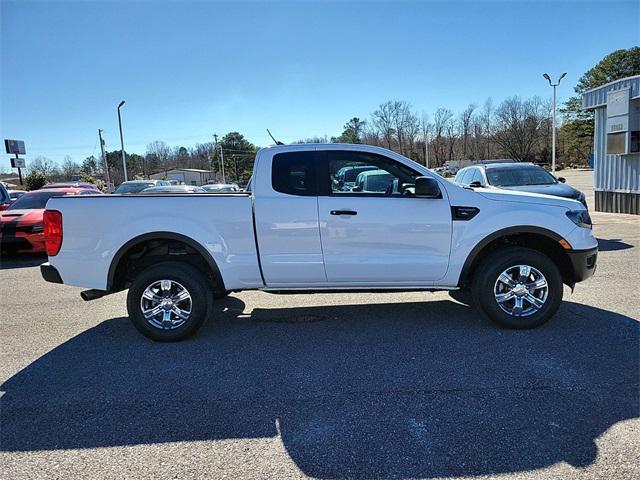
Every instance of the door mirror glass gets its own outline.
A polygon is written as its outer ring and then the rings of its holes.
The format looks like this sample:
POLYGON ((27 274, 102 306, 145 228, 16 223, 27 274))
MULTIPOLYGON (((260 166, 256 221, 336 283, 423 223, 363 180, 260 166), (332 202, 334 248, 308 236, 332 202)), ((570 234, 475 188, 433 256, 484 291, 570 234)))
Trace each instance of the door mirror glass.
POLYGON ((428 177, 422 176, 415 179, 415 197, 432 198, 440 198, 441 194, 440 189, 438 183, 435 179, 428 177))
POLYGON ((481 188, 482 186, 481 182, 479 181, 474 181, 469 184, 469 187, 474 188, 481 188))

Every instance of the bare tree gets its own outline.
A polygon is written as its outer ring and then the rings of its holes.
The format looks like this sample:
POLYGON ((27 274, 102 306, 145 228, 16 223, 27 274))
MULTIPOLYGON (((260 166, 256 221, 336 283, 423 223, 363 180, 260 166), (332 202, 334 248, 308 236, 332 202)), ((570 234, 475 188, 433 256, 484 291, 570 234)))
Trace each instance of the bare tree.
POLYGON ((196 144, 194 148, 192 148, 190 152, 193 164, 193 168, 206 169, 211 169, 211 160, 214 150, 214 142, 208 142, 201 144, 196 144))
POLYGON ((477 106, 471 103, 460 115, 459 120, 461 141, 462 141, 462 159, 468 159, 469 155, 470 148, 469 147, 472 124, 473 114, 477 106))
POLYGON ((374 125, 379 137, 383 139, 385 144, 388 149, 392 149, 394 137, 396 132, 394 128, 396 112, 395 114, 396 107, 393 101, 387 101, 379 106, 379 108, 372 113, 372 124, 374 125))
POLYGON ((172 168, 171 161, 173 161, 172 154, 173 153, 171 147, 162 141, 155 141, 148 144, 146 148, 146 153, 145 160, 147 164, 150 164, 162 170, 166 170, 172 168))
POLYGON ((416 146, 421 130, 420 121, 415 113, 408 111, 404 121, 404 136, 407 146, 406 154, 411 158, 417 160, 419 156, 416 146))
POLYGON ((411 106, 408 102, 396 100, 392 102, 392 120, 396 134, 396 137, 400 154, 405 154, 405 148, 407 141, 407 131, 409 119, 412 115, 411 110, 411 106))
POLYGON ((69 155, 66 155, 61 165, 60 170, 62 176, 65 180, 69 180, 73 176, 78 174, 80 170, 80 166, 77 162, 73 161, 69 155))
POLYGON ((430 121, 428 113, 423 112, 420 121, 420 133, 422 138, 423 156, 423 161, 425 165, 429 167, 430 141, 430 137, 433 129, 433 125, 430 121))
POLYGON ((59 174, 57 166, 52 160, 43 156, 39 156, 34 159, 28 163, 28 171, 35 171, 44 174, 48 178, 52 177, 59 174))
POLYGON ((450 144, 446 137, 448 133, 452 130, 453 116, 451 110, 442 107, 437 109, 434 115, 434 120, 433 124, 434 128, 434 138, 433 142, 434 146, 435 162, 436 165, 442 165, 448 153, 448 144, 450 144))
POLYGON ((492 125, 493 109, 493 102, 491 98, 489 98, 485 101, 482 113, 480 117, 479 122, 483 127, 485 136, 485 148, 482 152, 486 151, 486 155, 485 159, 492 159, 491 138, 492 125))
POLYGON ((507 99, 500 104, 495 113, 492 135, 493 140, 513 159, 521 161, 529 161, 534 159, 534 148, 543 134, 543 127, 548 116, 548 107, 538 96, 527 100, 521 100, 517 95, 507 99))

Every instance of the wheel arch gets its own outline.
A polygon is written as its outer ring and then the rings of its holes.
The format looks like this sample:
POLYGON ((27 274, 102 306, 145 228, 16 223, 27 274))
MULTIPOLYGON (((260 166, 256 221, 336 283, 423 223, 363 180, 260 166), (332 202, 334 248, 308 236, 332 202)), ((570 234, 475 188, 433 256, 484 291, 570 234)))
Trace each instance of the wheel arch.
POLYGON ((570 258, 560 243, 564 238, 555 232, 542 227, 524 225, 526 226, 514 226, 501 229, 486 236, 474 247, 468 255, 463 265, 458 283, 461 288, 467 287, 473 277, 473 273, 483 258, 500 246, 511 245, 524 246, 538 251, 550 257, 556 264, 560 270, 564 283, 573 287, 574 283, 570 258))
MULTIPOLYGON (((194 251, 205 261, 208 268, 204 270, 201 266, 200 269, 211 275, 216 283, 216 289, 224 290, 224 280, 217 264, 215 260, 208 250, 201 244, 193 239, 185 235, 173 232, 163 231, 157 231, 139 235, 131 239, 121 246, 116 253, 111 261, 108 272, 107 279, 107 291, 112 292, 123 289, 120 276, 123 263, 128 257, 129 254, 137 248, 150 242, 177 242, 185 245, 194 251)), ((180 256, 178 254, 176 260, 179 260, 180 256)))

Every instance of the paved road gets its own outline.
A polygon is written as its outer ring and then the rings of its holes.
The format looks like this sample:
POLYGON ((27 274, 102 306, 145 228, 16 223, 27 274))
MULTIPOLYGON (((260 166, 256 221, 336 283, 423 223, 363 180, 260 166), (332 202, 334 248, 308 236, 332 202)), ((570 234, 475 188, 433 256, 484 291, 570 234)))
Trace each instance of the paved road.
MULTIPOLYGON (((79 289, 43 283, 37 270, 38 259, 1 259, 0 381, 2 393, 0 413, 0 458, 3 478, 290 478, 471 477, 500 475, 506 478, 640 478, 640 440, 638 287, 640 230, 639 217, 594 213, 595 231, 602 245, 597 276, 566 295, 557 318, 537 330, 520 332, 498 330, 464 305, 449 300, 445 293, 298 295, 278 296, 255 292, 237 294, 217 304, 214 316, 198 336, 178 344, 155 344, 138 335, 125 317, 123 293, 88 303, 80 301, 79 289)), ((569 173, 570 181, 589 183, 584 174, 569 173)))

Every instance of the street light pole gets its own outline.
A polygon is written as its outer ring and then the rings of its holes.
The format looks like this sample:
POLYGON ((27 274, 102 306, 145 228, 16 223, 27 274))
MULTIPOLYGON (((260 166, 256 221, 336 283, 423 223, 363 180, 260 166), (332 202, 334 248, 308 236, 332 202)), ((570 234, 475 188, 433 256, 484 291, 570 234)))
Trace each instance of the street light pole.
POLYGON ((543 76, 548 82, 553 89, 553 94, 552 133, 552 174, 555 175, 556 167, 556 102, 556 89, 559 85, 561 81, 566 75, 566 73, 563 73, 555 84, 552 81, 550 77, 547 73, 544 73, 543 76))
POLYGON ((123 165, 124 177, 124 181, 128 181, 127 170, 125 152, 124 148, 123 135, 121 117, 120 108, 125 104, 124 100, 119 103, 117 108, 118 116, 119 128, 121 144, 121 152, 123 165))

